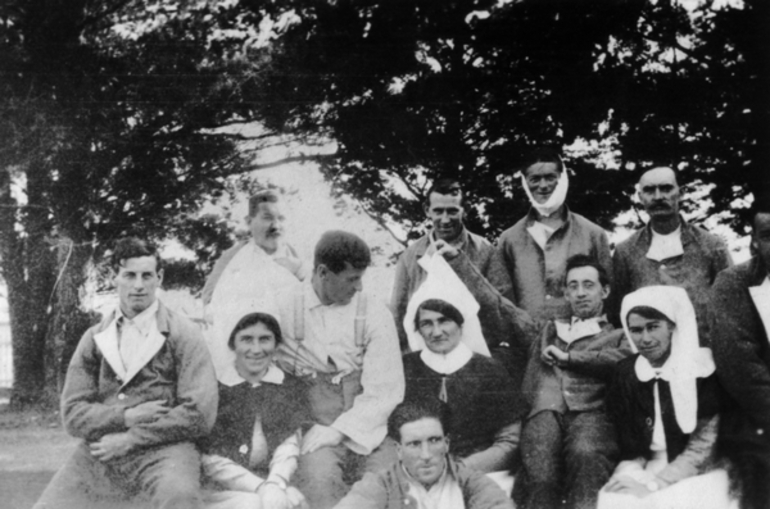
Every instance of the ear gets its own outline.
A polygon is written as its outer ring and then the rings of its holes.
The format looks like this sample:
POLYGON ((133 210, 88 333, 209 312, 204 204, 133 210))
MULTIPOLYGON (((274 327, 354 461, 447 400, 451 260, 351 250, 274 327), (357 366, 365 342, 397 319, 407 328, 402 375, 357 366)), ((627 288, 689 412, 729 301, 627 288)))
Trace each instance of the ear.
POLYGON ((603 285, 602 288, 602 298, 603 300, 607 299, 611 292, 611 289, 609 285, 603 285))
POLYGON ((159 269, 157 272, 158 276, 158 282, 160 286, 162 284, 164 272, 163 269, 159 269))

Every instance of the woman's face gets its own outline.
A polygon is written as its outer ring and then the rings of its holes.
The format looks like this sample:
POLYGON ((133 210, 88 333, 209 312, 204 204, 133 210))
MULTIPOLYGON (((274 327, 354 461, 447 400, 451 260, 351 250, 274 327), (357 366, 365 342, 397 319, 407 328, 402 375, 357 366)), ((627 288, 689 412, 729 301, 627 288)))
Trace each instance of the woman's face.
POLYGON ((276 352, 277 342, 274 333, 263 323, 257 323, 236 333, 233 344, 233 350, 236 356, 235 365, 237 372, 244 378, 250 380, 263 378, 276 352))
POLYGON ((671 340, 675 325, 666 319, 652 319, 646 318, 634 313, 629 314, 627 323, 631 339, 637 348, 640 354, 646 358, 653 367, 661 367, 669 357, 671 352, 671 340))
POLYGON ((423 309, 419 309, 418 326, 418 330, 425 342, 428 349, 437 354, 445 354, 455 349, 461 340, 462 334, 462 328, 454 321, 439 312, 423 309))

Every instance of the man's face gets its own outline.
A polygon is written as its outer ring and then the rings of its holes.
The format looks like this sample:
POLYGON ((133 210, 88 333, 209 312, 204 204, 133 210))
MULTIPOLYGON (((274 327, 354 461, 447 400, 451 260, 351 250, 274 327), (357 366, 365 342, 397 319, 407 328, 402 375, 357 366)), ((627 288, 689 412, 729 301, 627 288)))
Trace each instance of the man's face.
POLYGON ((273 253, 277 250, 280 239, 283 234, 283 225, 285 218, 281 211, 279 203, 263 202, 258 205, 258 207, 256 215, 247 217, 247 222, 254 242, 269 254, 273 253))
POLYGON ((676 216, 679 212, 679 204, 680 194, 678 185, 676 181, 675 173, 670 168, 656 168, 645 173, 641 178, 639 182, 639 197, 642 204, 651 219, 660 218, 668 218, 672 216, 676 216))
POLYGON ((566 275, 565 297, 571 307, 573 315, 579 318, 584 319, 600 316, 602 314, 604 301, 609 294, 609 287, 601 284, 599 278, 599 274, 596 268, 591 266, 585 266, 572 268, 566 275))
POLYGON ((400 427, 400 441, 397 447, 398 458, 408 473, 415 479, 426 487, 430 487, 438 481, 446 467, 446 458, 449 448, 449 441, 444 435, 441 423, 436 418, 425 418, 405 424, 400 427))
POLYGON ((121 310, 127 318, 132 318, 146 309, 155 301, 156 297, 155 293, 162 280, 162 271, 157 271, 157 259, 153 256, 142 256, 144 257, 129 258, 123 261, 113 279, 119 297, 121 310))
POLYGON ((674 325, 667 320, 646 318, 634 313, 629 314, 627 323, 631 339, 641 355, 645 357, 653 367, 661 367, 669 357, 671 352, 671 340, 674 329, 674 325))
POLYGON ((433 225, 436 239, 449 242, 453 241, 459 237, 463 229, 464 210, 462 204, 462 198, 460 194, 448 195, 433 192, 429 197, 429 205, 426 212, 433 225))
POLYGON ((277 342, 276 338, 272 331, 263 323, 257 323, 236 333, 233 343, 233 350, 235 354, 235 365, 238 372, 244 377, 259 377, 264 376, 276 352, 277 342))
POLYGON ((770 269, 770 213, 764 213, 760 212, 755 215, 754 222, 754 229, 752 239, 752 244, 757 254, 763 262, 766 268, 770 269))
POLYGON ((550 198, 557 186, 560 176, 557 163, 551 162, 538 162, 528 167, 525 171, 525 179, 530 192, 537 203, 543 204, 550 198))
POLYGON ((345 269, 336 274, 330 270, 324 265, 320 265, 317 270, 321 283, 321 288, 319 297, 324 304, 339 304, 343 305, 350 302, 357 292, 362 291, 362 277, 367 269, 356 269, 349 263, 345 261, 345 269))

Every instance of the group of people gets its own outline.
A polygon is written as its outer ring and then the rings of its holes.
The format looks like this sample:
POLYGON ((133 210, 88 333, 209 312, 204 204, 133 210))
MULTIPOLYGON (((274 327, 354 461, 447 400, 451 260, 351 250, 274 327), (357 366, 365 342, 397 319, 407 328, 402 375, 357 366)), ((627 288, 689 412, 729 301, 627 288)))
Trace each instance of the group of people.
POLYGON ((152 244, 132 237, 118 242, 110 257, 120 306, 84 335, 70 363, 62 396, 62 417, 69 433, 83 440, 43 493, 35 508, 132 507, 236 509, 553 508, 766 508, 770 500, 770 208, 758 202, 753 218, 754 259, 734 268, 724 241, 681 218, 676 172, 658 167, 641 175, 637 194, 651 220, 611 252, 606 231, 567 207, 569 173, 558 153, 543 148, 532 153, 519 170, 532 209, 493 244, 464 228, 465 201, 460 182, 439 179, 429 190, 424 209, 433 229, 406 249, 397 263, 390 307, 362 292, 362 278, 371 261, 370 248, 359 236, 343 231, 326 231, 317 243, 310 269, 284 240, 280 196, 267 190, 251 198, 247 220, 251 237, 222 254, 201 292, 206 312, 203 328, 167 309, 155 294, 162 280, 161 260, 152 244))

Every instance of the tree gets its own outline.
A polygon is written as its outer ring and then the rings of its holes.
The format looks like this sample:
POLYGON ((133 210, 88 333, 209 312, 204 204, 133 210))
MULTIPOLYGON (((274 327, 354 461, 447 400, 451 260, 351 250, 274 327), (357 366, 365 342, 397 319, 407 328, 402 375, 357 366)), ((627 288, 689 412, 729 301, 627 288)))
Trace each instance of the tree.
MULTIPOLYGON (((730 212, 732 201, 758 189, 767 148, 767 41, 760 36, 767 25, 767 2, 747 1, 743 7, 716 7, 705 1, 692 9, 674 1, 645 2, 640 0, 587 2, 522 0, 502 3, 482 0, 428 1, 309 2, 293 1, 299 19, 283 36, 272 69, 279 71, 270 82, 287 97, 275 117, 303 132, 322 132, 337 142, 339 151, 323 168, 339 191, 357 197, 365 211, 385 224, 405 224, 410 239, 421 234, 423 215, 420 205, 428 181, 439 176, 458 176, 475 206, 470 215, 470 228, 493 237, 525 213, 528 206, 519 185, 510 176, 524 152, 534 145, 547 144, 576 149, 567 158, 577 177, 571 181, 570 207, 609 228, 617 214, 632 207, 631 194, 641 171, 657 164, 680 168, 683 182, 715 185, 706 214, 730 212)), ((742 217, 727 215, 735 227, 742 217)))
MULTIPOLYGON (((279 13, 278 9, 244 12, 236 5, 214 1, 44 0, 14 0, 0 6, 0 139, 4 139, 0 164, 0 266, 9 290, 9 306, 13 341, 15 382, 11 400, 13 405, 57 400, 59 384, 71 350, 91 318, 79 310, 79 296, 93 260, 102 256, 115 238, 131 233, 160 240, 180 233, 181 224, 187 228, 183 238, 200 247, 200 239, 211 239, 209 255, 224 245, 227 231, 219 224, 188 218, 207 199, 221 195, 225 176, 246 170, 243 156, 236 149, 242 135, 217 128, 244 119, 259 119, 259 103, 250 100, 259 86, 261 68, 269 64, 269 48, 259 41, 271 35, 248 27, 279 13)), ((256 150, 276 133, 265 131, 257 141, 256 150)))

